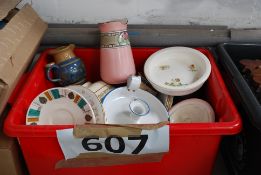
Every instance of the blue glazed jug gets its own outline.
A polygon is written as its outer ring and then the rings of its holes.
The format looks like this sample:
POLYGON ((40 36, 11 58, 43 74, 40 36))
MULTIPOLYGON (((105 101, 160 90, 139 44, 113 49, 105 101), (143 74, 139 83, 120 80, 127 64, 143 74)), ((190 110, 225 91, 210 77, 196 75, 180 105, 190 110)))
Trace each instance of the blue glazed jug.
POLYGON ((53 56, 54 58, 55 63, 50 63, 46 65, 46 67, 45 71, 47 79, 52 82, 56 82, 60 84, 61 86, 65 86, 73 84, 83 84, 86 80, 86 70, 84 65, 80 58, 76 57, 73 51, 75 47, 75 45, 73 44, 69 44, 71 45, 59 47, 55 49, 49 51, 49 54, 53 56), (53 75, 52 77, 51 75, 51 71, 53 75))

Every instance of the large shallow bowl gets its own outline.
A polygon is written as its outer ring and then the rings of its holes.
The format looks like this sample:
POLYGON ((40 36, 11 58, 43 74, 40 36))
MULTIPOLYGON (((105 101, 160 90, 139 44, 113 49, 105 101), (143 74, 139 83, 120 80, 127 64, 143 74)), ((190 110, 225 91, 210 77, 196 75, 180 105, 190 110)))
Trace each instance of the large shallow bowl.
POLYGON ((158 51, 151 55, 147 60, 144 66, 144 71, 145 75, 148 80, 156 90, 165 94, 175 96, 180 96, 190 94, 198 90, 204 83, 208 78, 210 74, 211 70, 211 65, 208 59, 205 55, 198 51, 194 49, 186 47, 170 47, 158 51))

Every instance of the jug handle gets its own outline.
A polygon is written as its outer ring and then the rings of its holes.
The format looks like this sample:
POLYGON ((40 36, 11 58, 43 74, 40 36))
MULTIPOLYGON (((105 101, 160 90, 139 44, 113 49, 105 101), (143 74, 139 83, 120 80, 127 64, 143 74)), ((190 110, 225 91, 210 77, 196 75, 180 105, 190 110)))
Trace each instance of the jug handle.
POLYGON ((53 82, 57 82, 61 81, 60 74, 59 68, 60 70, 59 66, 54 63, 50 63, 45 66, 46 68, 46 76, 49 81, 53 82), (54 80, 50 75, 51 71, 55 69, 57 69, 58 74, 58 78, 54 78, 54 80))

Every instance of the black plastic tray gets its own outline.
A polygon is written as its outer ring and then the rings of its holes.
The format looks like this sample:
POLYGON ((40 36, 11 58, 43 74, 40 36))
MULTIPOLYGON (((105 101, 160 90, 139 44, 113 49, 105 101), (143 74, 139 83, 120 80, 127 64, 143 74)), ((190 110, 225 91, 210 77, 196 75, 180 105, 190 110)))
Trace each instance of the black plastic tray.
POLYGON ((241 105, 244 109, 247 116, 241 116, 248 118, 251 122, 257 129, 261 130, 261 106, 255 94, 249 85, 240 72, 240 65, 239 61, 243 59, 261 59, 261 44, 249 44, 229 43, 225 43, 221 44, 217 47, 217 52, 219 56, 218 60, 224 68, 227 76, 229 76, 225 78, 229 78, 231 82, 232 80, 232 85, 227 85, 232 88, 232 93, 238 98, 237 102, 241 103, 241 105))
POLYGON ((216 61, 219 65, 219 67, 228 88, 240 113, 243 120, 243 129, 241 133, 237 135, 229 137, 225 137, 222 142, 222 152, 226 162, 227 167, 231 174, 236 175, 246 175, 250 174, 257 175, 261 174, 261 168, 260 164, 261 158, 261 109, 260 102, 255 95, 254 91, 248 83, 245 78, 241 73, 242 67, 239 62, 240 60, 245 59, 261 59, 261 44, 253 44, 231 43, 220 44, 216 49, 217 57, 216 61))

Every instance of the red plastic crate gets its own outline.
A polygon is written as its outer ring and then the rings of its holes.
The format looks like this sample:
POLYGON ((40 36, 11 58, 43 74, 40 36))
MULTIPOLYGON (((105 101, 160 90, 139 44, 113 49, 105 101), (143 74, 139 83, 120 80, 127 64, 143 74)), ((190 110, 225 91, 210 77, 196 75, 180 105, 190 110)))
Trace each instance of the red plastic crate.
MULTIPOLYGON (((45 64, 50 61, 46 51, 42 53, 36 65, 30 74, 25 84, 17 98, 5 122, 4 130, 7 135, 18 138, 28 168, 31 175, 42 175, 57 174, 70 175, 75 174, 106 175, 157 174, 165 175, 169 174, 182 175, 206 175, 211 174, 221 139, 223 135, 231 135, 239 133, 241 129, 241 120, 239 115, 229 94, 218 69, 210 52, 202 48, 197 49, 208 57, 212 66, 212 71, 208 80, 200 91, 203 92, 202 98, 208 101, 214 109, 216 116, 216 123, 170 124, 170 150, 163 158, 161 162, 155 163, 134 164, 115 166, 90 167, 55 169, 55 164, 60 160, 64 159, 64 157, 56 137, 56 130, 68 128, 72 128, 72 125, 60 126, 25 126, 25 118, 27 109, 33 99, 41 92, 46 89, 55 86, 45 78, 44 69, 45 64)), ((99 80, 99 49, 89 48, 83 48, 79 49, 75 49, 75 53, 84 61, 87 71, 87 79, 93 82, 99 80)), ((153 53, 160 49, 158 48, 133 48, 133 53, 137 70, 142 71, 145 60, 153 53)))

